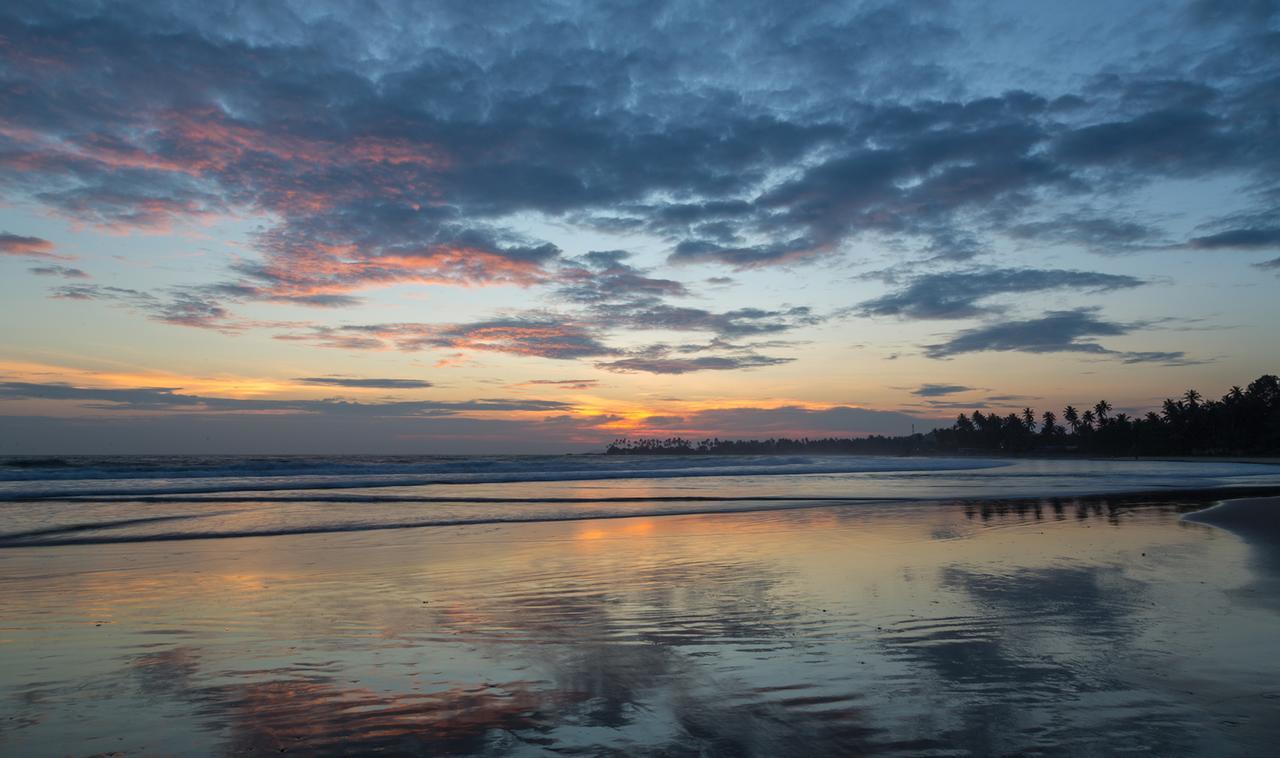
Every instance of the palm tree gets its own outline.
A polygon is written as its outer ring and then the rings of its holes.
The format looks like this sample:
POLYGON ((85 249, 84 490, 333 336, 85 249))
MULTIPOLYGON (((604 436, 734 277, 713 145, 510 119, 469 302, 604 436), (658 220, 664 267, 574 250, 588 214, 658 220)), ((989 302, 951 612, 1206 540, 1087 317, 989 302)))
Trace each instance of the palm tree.
POLYGON ((1022 412, 1022 421, 1028 430, 1034 431, 1035 425, 1035 415, 1033 410, 1029 407, 1025 407, 1022 412))
POLYGON ((1082 428, 1092 430, 1095 420, 1095 415, 1093 410, 1085 410, 1081 417, 1082 428))
POLYGON ((1189 406, 1193 409, 1197 408, 1200 400, 1202 399, 1202 395, 1197 391, 1193 389, 1189 389, 1184 393, 1183 397, 1189 406))
POLYGON ((1046 436, 1052 436, 1056 430, 1056 415, 1051 411, 1047 411, 1042 414, 1043 424, 1041 433, 1046 436))
POLYGON ((1105 426, 1108 420, 1107 415, 1112 408, 1111 404, 1105 400, 1101 400, 1093 406, 1096 412, 1099 427, 1100 426, 1105 426))
POLYGON ((1064 408, 1063 418, 1071 425, 1073 434, 1078 434, 1080 429, 1080 420, 1078 412, 1073 406, 1069 405, 1064 408))

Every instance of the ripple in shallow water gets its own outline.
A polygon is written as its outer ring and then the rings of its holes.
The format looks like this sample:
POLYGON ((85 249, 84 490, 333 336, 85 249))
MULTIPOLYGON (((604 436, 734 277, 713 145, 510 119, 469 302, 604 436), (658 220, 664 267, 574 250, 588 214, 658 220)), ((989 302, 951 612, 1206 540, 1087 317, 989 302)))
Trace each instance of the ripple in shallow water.
POLYGON ((551 751, 570 754, 816 755, 821 754, 957 755, 1153 752, 1157 754, 1258 754, 1274 742, 1276 659, 1266 654, 1280 630, 1280 617, 1231 594, 1250 578, 1246 548, 1228 534, 1177 520, 1193 504, 1134 497, 824 508, 798 511, 6 551, 0 554, 0 662, 6 673, 0 705, 0 740, 13 754, 130 753, 487 754, 551 751))

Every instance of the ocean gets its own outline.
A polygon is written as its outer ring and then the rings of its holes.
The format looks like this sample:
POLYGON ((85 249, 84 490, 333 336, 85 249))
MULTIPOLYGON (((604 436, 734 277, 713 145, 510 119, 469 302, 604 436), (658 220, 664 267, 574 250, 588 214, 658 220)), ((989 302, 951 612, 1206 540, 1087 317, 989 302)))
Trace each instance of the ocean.
MULTIPOLYGON (((725 756, 1264 755, 1275 751, 1280 694, 1280 544, 1183 517, 1226 499, 1280 493, 1280 466, 1226 463, 847 457, 166 457, 4 458, 0 476, 0 754, 36 758, 72 755, 191 755, 725 756)), ((1251 511, 1274 524, 1280 500, 1263 498, 1251 511)))
POLYGON ((118 542, 392 529, 483 523, 528 522, 827 507, 853 503, 1030 497, 1257 487, 1280 484, 1280 466, 1241 463, 1098 460, 1010 460, 971 458, 851 456, 555 456, 156 456, 12 457, 0 459, 0 505, 7 515, 0 529, 0 547, 118 542))

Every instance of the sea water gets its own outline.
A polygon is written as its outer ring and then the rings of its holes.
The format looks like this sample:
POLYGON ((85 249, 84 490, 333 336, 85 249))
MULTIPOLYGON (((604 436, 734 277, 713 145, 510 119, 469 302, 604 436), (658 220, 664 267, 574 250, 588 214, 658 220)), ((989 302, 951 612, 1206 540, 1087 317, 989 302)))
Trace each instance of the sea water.
POLYGON ((0 547, 103 543, 408 528, 481 523, 527 522, 826 507, 852 503, 1031 497, 1066 497, 1093 494, 1259 487, 1280 484, 1280 466, 1241 463, 1102 460, 1053 460, 864 456, 640 456, 564 455, 556 456, 164 456, 8 457, 0 460, 0 547))

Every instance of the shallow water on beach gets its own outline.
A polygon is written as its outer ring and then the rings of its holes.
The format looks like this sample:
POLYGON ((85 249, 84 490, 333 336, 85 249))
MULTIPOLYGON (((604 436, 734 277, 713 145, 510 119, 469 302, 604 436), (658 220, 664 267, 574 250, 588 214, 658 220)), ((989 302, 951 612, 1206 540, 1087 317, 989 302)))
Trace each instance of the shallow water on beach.
POLYGON ((0 752, 10 755, 162 754, 390 754, 933 755, 1057 754, 1262 755, 1280 735, 1274 716, 1280 703, 1280 616, 1272 599, 1258 595, 1253 549, 1231 533, 1178 518, 1205 501, 1137 495, 1106 498, 865 503, 787 510, 199 540, 0 549, 0 752))
POLYGON ((424 457, 222 456, 162 457, 0 458, 0 548, 395 529, 462 524, 530 522, 825 507, 843 503, 878 501, 884 503, 933 499, 1063 496, 1140 491, 1179 491, 1280 486, 1280 466, 1242 463, 1055 459, 1051 460, 863 456, 563 456, 424 457))

